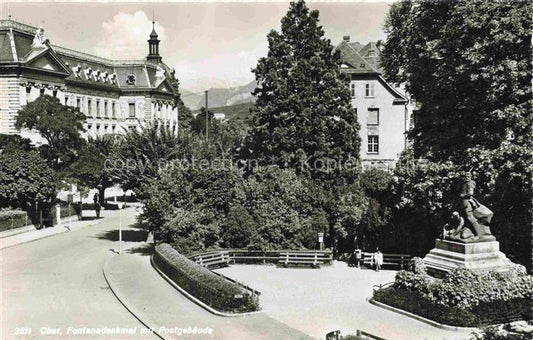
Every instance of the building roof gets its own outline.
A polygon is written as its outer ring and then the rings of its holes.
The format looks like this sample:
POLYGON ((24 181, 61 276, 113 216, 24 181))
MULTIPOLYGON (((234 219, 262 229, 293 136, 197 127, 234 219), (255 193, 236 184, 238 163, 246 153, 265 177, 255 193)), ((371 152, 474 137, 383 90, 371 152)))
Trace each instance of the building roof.
POLYGON ((364 46, 358 43, 351 43, 346 40, 344 40, 334 49, 339 51, 342 63, 341 68, 345 71, 349 73, 372 74, 379 74, 382 72, 377 67, 377 62, 373 59, 368 59, 364 57, 361 53, 361 51, 365 51, 365 54, 372 50, 371 47, 366 48, 371 44, 364 46), (361 47, 361 50, 358 50, 358 47, 361 47))
MULTIPOLYGON (((77 86, 85 85, 104 90, 114 89, 118 91, 154 91, 174 96, 178 95, 178 82, 175 78, 175 73, 166 65, 160 61, 156 62, 147 60, 112 60, 51 44, 47 40, 40 46, 32 47, 37 28, 11 20, 0 20, 0 71, 3 64, 11 64, 16 63, 24 67, 42 68, 44 66, 46 70, 64 73, 65 81, 77 86)), ((149 37, 157 39, 157 34, 154 29, 149 37)))
POLYGON ((368 62, 372 65, 372 67, 381 73, 382 73, 382 70, 379 64, 380 60, 380 51, 377 46, 377 42, 369 42, 368 44, 363 47, 358 51, 361 56, 368 62))
POLYGON ((349 36, 345 36, 343 40, 335 49, 340 52, 341 64, 341 70, 352 75, 369 76, 371 75, 377 77, 377 79, 394 97, 393 104, 405 104, 408 100, 405 95, 389 84, 385 80, 381 75, 382 73, 382 69, 380 65, 380 52, 376 42, 370 42, 365 45, 358 42, 349 42, 349 36))
POLYGON ((11 45, 10 39, 9 32, 0 32, 0 62, 5 61, 14 61, 11 45))

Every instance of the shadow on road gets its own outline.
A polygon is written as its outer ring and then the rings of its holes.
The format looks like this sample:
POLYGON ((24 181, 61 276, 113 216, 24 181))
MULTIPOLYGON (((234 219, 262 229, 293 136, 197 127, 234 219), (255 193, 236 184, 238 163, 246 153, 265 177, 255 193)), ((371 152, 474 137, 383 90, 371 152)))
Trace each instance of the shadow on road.
POLYGON ((129 225, 130 228, 138 229, 143 230, 148 230, 148 225, 145 223, 143 223, 138 221, 133 224, 129 225))
POLYGON ((151 256, 154 250, 154 246, 152 243, 148 243, 141 246, 133 248, 128 249, 127 252, 131 254, 139 254, 145 256, 151 256))
MULTIPOLYGON (((127 242, 144 242, 147 238, 148 232, 144 230, 122 230, 122 241, 127 242)), ((119 241, 119 230, 118 229, 112 230, 94 236, 99 239, 103 239, 113 241, 119 241)))

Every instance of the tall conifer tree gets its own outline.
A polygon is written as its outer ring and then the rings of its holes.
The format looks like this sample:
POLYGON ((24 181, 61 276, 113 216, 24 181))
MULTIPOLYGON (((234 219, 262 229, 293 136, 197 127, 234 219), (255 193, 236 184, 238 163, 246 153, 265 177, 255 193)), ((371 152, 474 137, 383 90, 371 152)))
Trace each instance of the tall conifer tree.
POLYGON ((355 171, 337 166, 350 160, 355 162, 359 158, 360 139, 356 112, 351 105, 348 87, 348 76, 340 72, 340 57, 338 53, 333 53, 333 47, 329 39, 324 38, 324 31, 319 24, 319 11, 309 10, 304 1, 291 2, 289 10, 281 22, 281 33, 273 30, 268 34, 269 51, 268 56, 260 59, 254 71, 258 86, 253 93, 258 97, 254 111, 254 123, 249 135, 248 144, 249 157, 256 159, 261 164, 276 164, 282 167, 290 167, 318 178, 353 177, 355 171))

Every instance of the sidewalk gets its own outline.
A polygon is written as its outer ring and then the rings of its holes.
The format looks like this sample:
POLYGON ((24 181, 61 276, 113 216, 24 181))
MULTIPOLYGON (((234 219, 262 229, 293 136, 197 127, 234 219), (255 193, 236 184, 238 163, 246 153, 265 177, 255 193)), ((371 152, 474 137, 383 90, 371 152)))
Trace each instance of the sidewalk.
POLYGON ((95 211, 84 210, 84 217, 89 219, 78 221, 76 216, 71 217, 71 222, 69 227, 69 218, 62 219, 60 226, 56 225, 49 228, 37 229, 32 225, 5 231, 0 233, 0 249, 2 249, 29 242, 67 232, 77 230, 81 228, 98 224, 107 217, 118 213, 118 211, 101 211, 100 219, 96 219, 95 211))
POLYGON ((117 255, 110 259, 104 266, 104 275, 113 292, 124 306, 138 319, 148 327, 153 329, 159 336, 165 339, 246 339, 250 340, 261 339, 313 339, 313 338, 278 321, 262 313, 240 317, 225 317, 213 315, 189 300, 181 294, 160 276, 150 263, 150 255, 138 250, 127 250, 121 255, 117 255), (195 326, 197 330, 212 330, 212 334, 186 334, 180 335, 176 333, 188 329, 194 330, 195 326))

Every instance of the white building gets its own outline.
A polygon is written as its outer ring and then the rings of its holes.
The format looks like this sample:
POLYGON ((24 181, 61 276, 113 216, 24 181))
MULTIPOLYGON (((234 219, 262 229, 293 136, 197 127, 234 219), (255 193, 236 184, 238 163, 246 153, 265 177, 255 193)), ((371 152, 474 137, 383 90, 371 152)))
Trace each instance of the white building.
POLYGON ((357 110, 358 120, 361 126, 360 134, 362 142, 360 156, 364 168, 373 167, 385 169, 390 169, 394 167, 401 153, 407 146, 406 134, 409 128, 412 109, 408 99, 401 91, 385 81, 379 66, 380 51, 374 42, 363 45, 357 42, 351 42, 349 37, 345 36, 343 40, 336 48, 340 52, 342 64, 340 69, 351 76, 350 87, 353 107, 357 110))
POLYGON ((163 63, 159 54, 159 42, 157 33, 153 30, 148 41, 149 54, 144 60, 123 61, 106 59, 51 44, 45 37, 43 29, 34 27, 11 20, 0 20, 0 134, 20 134, 38 144, 43 142, 39 135, 32 131, 17 131, 14 126, 18 110, 44 93, 58 98, 63 104, 77 107, 86 115, 85 127, 87 135, 117 134, 140 126, 144 123, 156 121, 169 127, 177 133, 178 125, 178 111, 177 107, 179 100, 178 83, 173 70, 163 63))

